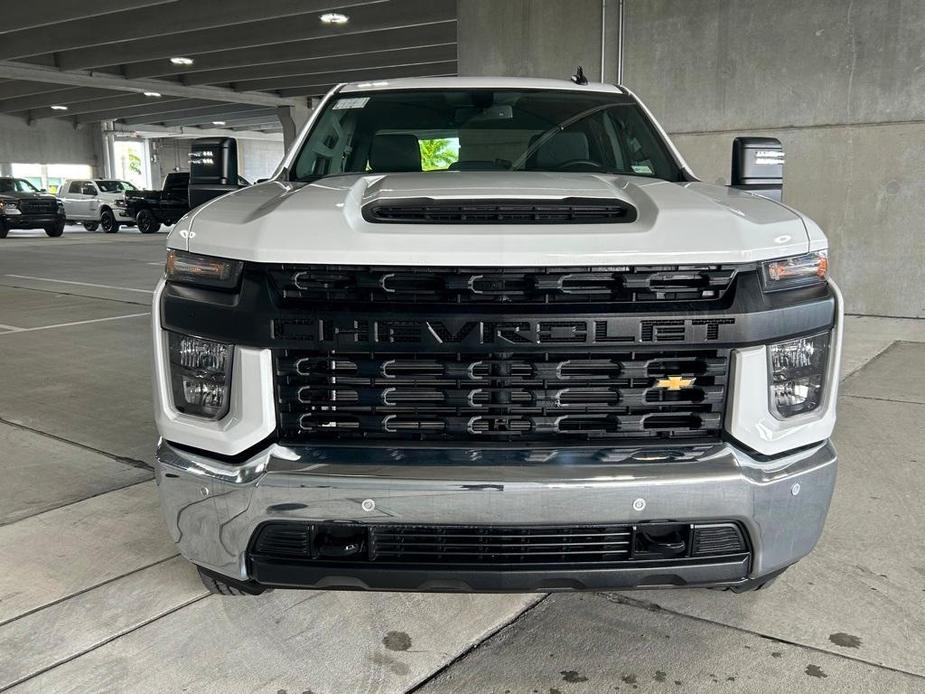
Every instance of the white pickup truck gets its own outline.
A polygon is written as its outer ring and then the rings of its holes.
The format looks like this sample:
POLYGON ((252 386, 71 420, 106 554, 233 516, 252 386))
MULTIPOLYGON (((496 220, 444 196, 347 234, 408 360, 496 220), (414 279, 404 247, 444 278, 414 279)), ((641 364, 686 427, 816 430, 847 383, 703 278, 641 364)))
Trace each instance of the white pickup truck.
POLYGON ((136 190, 135 186, 127 181, 112 179, 86 179, 82 180, 65 180, 59 188, 57 195, 63 205, 68 222, 79 222, 89 231, 100 229, 106 233, 116 233, 121 226, 134 226, 136 220, 126 213, 125 192, 136 190))
POLYGON ((835 420, 843 302, 827 271, 827 238, 812 220, 779 202, 783 155, 777 140, 737 140, 731 187, 701 183, 643 104, 626 87, 535 79, 452 78, 339 85, 328 94, 271 180, 209 201, 180 220, 168 237, 167 271, 154 296, 157 479, 170 533, 212 592, 257 593, 273 587, 457 591, 535 591, 695 586, 747 591, 763 587, 813 548, 822 530, 835 481, 836 453, 829 440, 835 420))

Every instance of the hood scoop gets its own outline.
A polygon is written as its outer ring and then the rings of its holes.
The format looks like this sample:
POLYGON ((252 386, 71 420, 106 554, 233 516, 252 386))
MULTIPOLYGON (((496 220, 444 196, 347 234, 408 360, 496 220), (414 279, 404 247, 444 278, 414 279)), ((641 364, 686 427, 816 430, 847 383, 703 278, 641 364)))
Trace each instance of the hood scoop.
POLYGON ((577 197, 555 198, 466 199, 458 198, 438 199, 421 197, 380 199, 364 205, 362 209, 363 218, 371 223, 462 225, 467 224, 491 225, 512 224, 600 224, 631 223, 637 219, 637 209, 625 201, 614 198, 577 197))

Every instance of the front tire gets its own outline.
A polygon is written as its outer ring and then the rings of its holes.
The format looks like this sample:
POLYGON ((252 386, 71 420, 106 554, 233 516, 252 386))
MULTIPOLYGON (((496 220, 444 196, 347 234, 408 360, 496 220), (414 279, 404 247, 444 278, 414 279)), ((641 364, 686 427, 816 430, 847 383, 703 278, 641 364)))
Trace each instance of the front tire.
POLYGON ((9 230, 8 224, 5 219, 0 219, 0 239, 3 239, 7 237, 9 230))
POLYGON ((83 222, 84 228, 89 232, 96 232, 99 227, 99 222, 83 222))
POLYGON ((233 582, 225 579, 216 574, 197 566, 198 574, 203 585, 211 595, 237 596, 258 595, 271 590, 262 587, 250 586, 246 584, 233 582))
POLYGON ((119 225, 112 211, 106 208, 101 214, 100 225, 105 233, 116 233, 119 229, 119 225))
POLYGON ((50 237, 59 237, 63 234, 65 226, 64 221, 60 221, 54 224, 44 227, 45 233, 50 237))
POLYGON ((137 214, 136 223, 140 232, 144 234, 156 233, 160 228, 160 224, 154 215, 150 210, 144 209, 137 214))

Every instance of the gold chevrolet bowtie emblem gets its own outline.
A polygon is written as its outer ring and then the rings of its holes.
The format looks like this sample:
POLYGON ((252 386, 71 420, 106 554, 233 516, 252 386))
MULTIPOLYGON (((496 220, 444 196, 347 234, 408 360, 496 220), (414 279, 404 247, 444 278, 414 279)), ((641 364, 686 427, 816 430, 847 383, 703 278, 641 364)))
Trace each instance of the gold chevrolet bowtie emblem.
POLYGON ((663 379, 659 379, 656 384, 656 387, 669 390, 670 391, 679 391, 685 388, 691 387, 694 383, 696 379, 694 378, 685 378, 681 376, 670 376, 663 379))

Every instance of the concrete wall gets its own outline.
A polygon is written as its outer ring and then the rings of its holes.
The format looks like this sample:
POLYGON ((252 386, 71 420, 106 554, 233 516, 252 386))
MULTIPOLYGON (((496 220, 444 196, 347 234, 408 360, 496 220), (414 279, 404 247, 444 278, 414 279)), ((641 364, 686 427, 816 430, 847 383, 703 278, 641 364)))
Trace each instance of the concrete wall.
POLYGON ((159 188, 164 177, 172 171, 189 171, 189 155, 192 141, 188 139, 162 138, 151 140, 151 151, 157 153, 156 160, 151 162, 151 174, 152 184, 155 188, 159 188))
POLYGON ((850 312, 899 316, 925 317, 925 50, 925 3, 920 0, 888 0, 860 3, 829 0, 625 0, 625 83, 647 103, 669 132, 698 175, 709 182, 727 182, 732 138, 738 134, 769 135, 781 139, 787 152, 784 201, 813 217, 830 236, 833 274, 844 291, 850 312))
POLYGON ((250 182, 269 177, 273 172, 284 155, 283 141, 251 140, 238 139, 239 173, 250 182))
POLYGON ((575 73, 576 66, 581 65, 590 81, 599 81, 601 74, 602 26, 607 27, 604 35, 605 80, 616 80, 617 48, 617 0, 607 0, 602 15, 602 0, 458 0, 458 69, 460 75, 491 75, 566 78, 575 73))
POLYGON ((64 121, 53 119, 42 120, 33 125, 29 125, 22 119, 0 114, 0 170, 7 171, 9 163, 66 164, 87 164, 100 172, 102 161, 102 140, 98 127, 92 126, 75 130, 72 125, 64 121))

